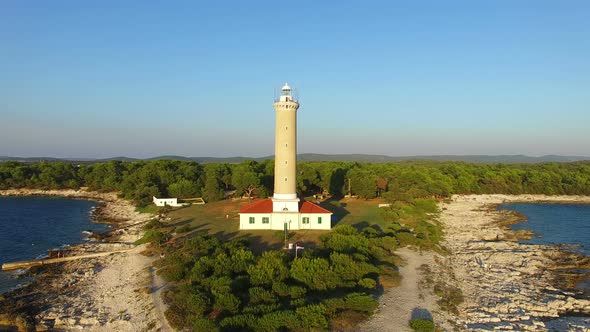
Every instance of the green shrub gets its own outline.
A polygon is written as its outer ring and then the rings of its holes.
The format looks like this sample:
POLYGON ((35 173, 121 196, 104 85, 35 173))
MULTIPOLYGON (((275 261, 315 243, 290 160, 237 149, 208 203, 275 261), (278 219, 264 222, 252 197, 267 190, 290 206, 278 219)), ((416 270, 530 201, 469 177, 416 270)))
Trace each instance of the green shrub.
POLYGON ((245 307, 242 309, 242 313, 255 314, 265 314, 273 312, 281 309, 281 305, 277 303, 272 303, 274 304, 265 304, 249 305, 245 307))
POLYGON ((161 231, 159 230, 158 230, 151 229, 146 231, 141 239, 138 240, 133 244, 138 245, 146 243, 151 243, 156 245, 160 245, 167 241, 168 237, 168 236, 161 231))
POLYGON ((304 287, 296 286, 293 286, 289 287, 289 294, 291 298, 299 298, 303 297, 306 293, 307 291, 304 287))
POLYGON ((296 313, 298 318, 301 323, 301 327, 306 330, 315 329, 321 329, 325 330, 328 326, 328 322, 325 316, 325 308, 321 305, 308 305, 310 306, 300 307, 296 309, 296 313))
POLYGON ((192 330, 195 332, 212 332, 219 331, 214 321, 210 320, 206 318, 197 318, 199 319, 195 319, 192 325, 192 330))
POLYGON ((255 315, 251 314, 241 314, 237 315, 226 317, 220 321, 219 325, 225 330, 247 330, 249 326, 251 328, 257 325, 257 319, 255 315))
POLYGON ((296 299, 292 299, 290 302, 290 306, 294 308, 303 306, 307 303, 305 298, 298 298, 296 299))
POLYGON ((269 332, 279 331, 283 329, 294 330, 298 329, 301 325, 297 315, 293 311, 289 310, 283 311, 277 311, 270 313, 266 314, 259 318, 256 324, 255 329, 256 331, 260 331, 269 332))
POLYGON ((214 309, 224 311, 228 311, 232 313, 238 312, 240 305, 240 301, 235 295, 228 293, 219 293, 215 295, 214 309))
POLYGON ((289 292, 290 290, 288 285, 283 282, 273 282, 272 287, 273 292, 279 296, 283 297, 288 296, 289 296, 290 293, 289 292))
POLYGON ((368 295, 360 293, 354 293, 344 296, 344 308, 347 309, 372 314, 378 306, 378 302, 372 297, 368 295))
POLYGON ((335 288, 337 283, 337 277, 334 272, 330 267, 328 261, 322 258, 315 258, 311 259, 305 258, 301 258, 293 261, 291 265, 290 275, 293 279, 303 283, 312 290, 325 290, 335 288))
POLYGON ((277 298, 276 297, 272 292, 260 287, 249 288, 250 304, 267 303, 273 303, 277 302, 277 298))
POLYGON ((395 235, 395 236, 399 243, 401 247, 411 245, 417 245, 418 243, 418 239, 412 233, 408 232, 400 232, 395 235))
POLYGON ((286 257, 284 253, 277 251, 265 251, 262 255, 256 262, 254 265, 250 265, 247 271, 250 276, 251 282, 254 285, 258 285, 271 284, 276 281, 281 281, 285 279, 289 276, 289 271, 286 262, 286 257))
POLYGON ((376 286, 376 282, 374 279, 368 278, 362 278, 358 283, 359 286, 370 289, 374 289, 376 286))
POLYGON ((419 332, 434 332, 435 330, 435 325, 433 321, 427 319, 418 318, 410 320, 409 325, 414 331, 419 332))
POLYGON ((441 309, 448 311, 452 313, 458 313, 457 306, 461 304, 464 300, 462 291, 458 288, 450 285, 446 285, 442 283, 437 283, 434 287, 434 293, 441 298, 437 302, 441 309))

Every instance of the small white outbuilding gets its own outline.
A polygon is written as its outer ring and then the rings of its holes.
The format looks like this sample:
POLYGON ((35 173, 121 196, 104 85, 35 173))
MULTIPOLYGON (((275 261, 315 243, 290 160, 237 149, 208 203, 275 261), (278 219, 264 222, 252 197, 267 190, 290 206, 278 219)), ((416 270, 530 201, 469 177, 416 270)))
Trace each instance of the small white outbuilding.
POLYGON ((168 206, 175 207, 184 206, 184 204, 180 203, 178 203, 178 199, 176 198, 158 198, 154 196, 153 197, 153 203, 157 206, 168 206))

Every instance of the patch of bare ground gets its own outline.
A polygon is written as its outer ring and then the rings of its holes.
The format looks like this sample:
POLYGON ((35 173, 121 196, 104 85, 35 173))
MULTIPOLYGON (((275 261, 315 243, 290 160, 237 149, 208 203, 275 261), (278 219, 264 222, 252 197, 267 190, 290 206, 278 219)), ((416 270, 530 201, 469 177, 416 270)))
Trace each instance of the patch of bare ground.
POLYGON ((390 288, 379 298, 380 305, 377 313, 358 327, 358 331, 370 331, 383 332, 388 331, 395 332, 412 331, 409 326, 409 321, 414 318, 423 318, 432 319, 436 322, 441 322, 444 327, 448 325, 449 314, 440 309, 437 303, 440 299, 433 291, 434 280, 432 268, 436 268, 435 259, 439 255, 431 251, 420 252, 416 250, 407 248, 401 248, 395 252, 404 260, 405 264, 400 266, 401 282, 397 287, 390 288))

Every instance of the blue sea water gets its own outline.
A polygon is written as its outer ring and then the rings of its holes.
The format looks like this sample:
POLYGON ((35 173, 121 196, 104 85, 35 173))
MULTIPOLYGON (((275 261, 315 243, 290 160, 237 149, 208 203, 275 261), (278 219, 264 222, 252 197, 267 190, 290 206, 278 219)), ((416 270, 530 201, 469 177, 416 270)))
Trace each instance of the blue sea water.
MULTIPOLYGON (((500 206, 499 208, 517 211, 527 217, 527 221, 512 225, 514 230, 525 229, 533 231, 537 236, 529 240, 522 240, 521 242, 527 243, 549 245, 559 245, 563 244, 568 245, 568 249, 586 256, 590 256, 590 205, 586 204, 525 203, 507 203, 500 206)), ((590 279, 586 278, 579 282, 576 287, 586 293, 590 294, 590 279)), ((590 270, 579 270, 580 273, 590 273, 590 270)))
MULTIPOLYGON (((81 232, 87 230, 99 231, 108 229, 106 225, 91 222, 90 210, 98 203, 86 200, 46 197, 0 197, 0 264, 8 262, 34 259, 47 254, 47 249, 58 248, 62 246, 82 243, 87 236, 81 232)), ((0 294, 17 285, 21 281, 16 279, 14 273, 0 272, 0 294)))
POLYGON ((529 240, 523 240, 524 243, 551 245, 565 244, 572 245, 572 250, 585 255, 590 256, 590 205, 586 204, 525 203, 507 203, 500 206, 503 209, 516 211, 527 217, 527 221, 511 225, 514 230, 525 229, 530 230, 539 235, 529 240))

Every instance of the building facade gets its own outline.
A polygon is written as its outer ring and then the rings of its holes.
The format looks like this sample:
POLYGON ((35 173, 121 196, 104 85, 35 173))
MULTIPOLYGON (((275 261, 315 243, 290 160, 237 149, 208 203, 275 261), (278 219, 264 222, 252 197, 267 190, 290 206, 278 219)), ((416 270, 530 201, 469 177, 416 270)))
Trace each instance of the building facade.
POLYGON ((297 197, 296 188, 297 134, 297 112, 299 108, 299 102, 293 98, 291 89, 287 83, 282 87, 280 97, 273 104, 276 116, 275 127, 275 162, 274 193, 272 198, 253 202, 240 210, 240 229, 258 229, 281 230, 285 228, 293 230, 306 229, 331 229, 331 212, 313 203, 301 200, 297 197))
POLYGON ((158 198, 154 196, 153 197, 153 203, 157 206, 165 206, 178 207, 183 206, 186 204, 178 203, 178 198, 158 198))

